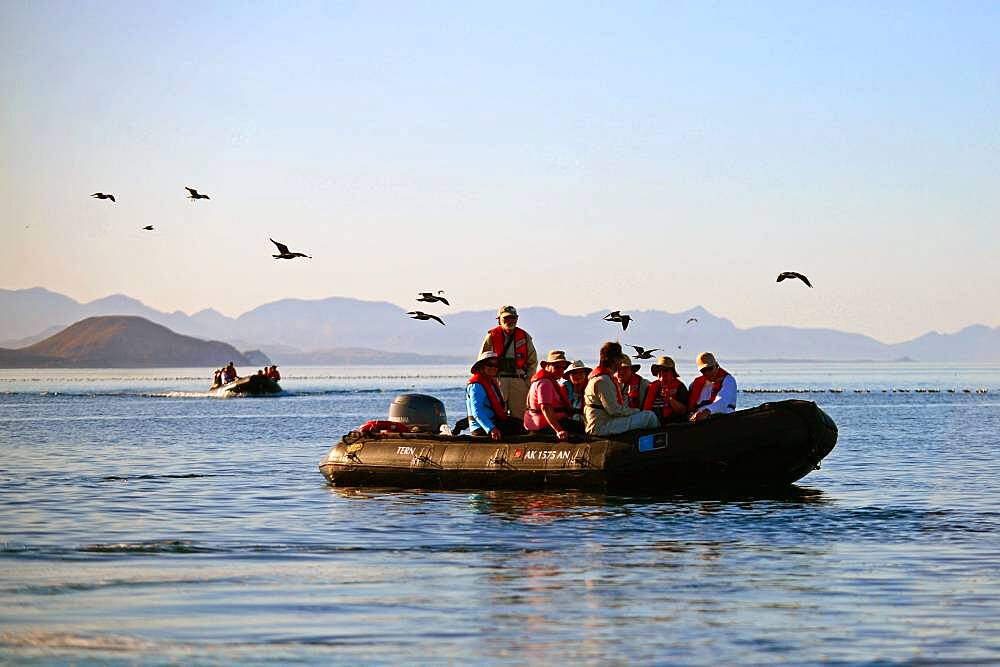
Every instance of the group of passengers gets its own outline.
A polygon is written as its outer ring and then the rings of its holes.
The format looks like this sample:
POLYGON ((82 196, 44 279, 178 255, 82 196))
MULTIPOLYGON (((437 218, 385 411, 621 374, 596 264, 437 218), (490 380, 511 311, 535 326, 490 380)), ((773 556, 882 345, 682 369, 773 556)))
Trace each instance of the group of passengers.
POLYGON ((498 310, 498 326, 488 331, 467 385, 466 402, 469 426, 473 435, 489 436, 494 440, 527 432, 553 433, 562 441, 574 432, 600 436, 617 434, 636 429, 652 429, 674 422, 700 422, 715 414, 734 412, 736 406, 737 388, 735 378, 720 367, 712 353, 704 351, 695 358, 699 374, 688 388, 680 378, 673 359, 662 355, 652 366, 653 382, 637 375, 641 365, 632 363, 618 342, 607 342, 600 348, 598 365, 592 369, 579 360, 569 362, 563 350, 552 350, 539 364, 531 336, 517 326, 518 316, 516 309, 508 305, 498 310))
POLYGON ((229 361, 228 365, 221 369, 214 370, 213 382, 213 386, 219 386, 234 381, 239 378, 233 361, 229 361))
MULTIPOLYGON (((217 387, 239 379, 239 377, 233 362, 231 360, 225 368, 214 370, 213 379, 213 387, 217 387)), ((275 364, 258 370, 256 374, 266 377, 275 381, 280 380, 280 375, 275 364)))

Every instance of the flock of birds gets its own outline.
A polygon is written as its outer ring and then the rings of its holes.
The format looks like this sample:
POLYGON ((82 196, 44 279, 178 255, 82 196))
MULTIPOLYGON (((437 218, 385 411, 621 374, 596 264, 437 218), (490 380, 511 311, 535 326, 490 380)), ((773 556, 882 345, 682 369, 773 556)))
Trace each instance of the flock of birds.
MULTIPOLYGON (((630 322, 634 321, 633 317, 618 310, 610 312, 601 319, 605 321, 621 324, 623 333, 628 327, 630 322)), ((449 301, 441 295, 445 292, 440 289, 436 294, 431 292, 419 292, 416 301, 430 303, 440 302, 450 306, 449 301)), ((780 283, 787 279, 797 279, 801 281, 807 286, 813 288, 812 284, 806 276, 800 273, 791 271, 783 271, 777 277, 776 282, 780 283)), ((445 327, 445 322, 439 316, 419 310, 406 312, 413 320, 433 320, 445 327)), ((632 358, 645 360, 653 359, 653 352, 663 351, 661 348, 647 348, 629 344, 637 352, 632 358)), ((684 325, 689 325, 698 322, 698 318, 689 316, 684 325)), ((288 252, 286 247, 272 240, 278 246, 282 253, 288 252)), ((677 350, 682 349, 682 345, 678 345, 677 350)))
MULTIPOLYGON (((310 256, 300 252, 291 252, 287 245, 269 238, 269 240, 277 247, 278 253, 271 256, 276 259, 282 259, 311 258, 310 256)), ((203 199, 208 200, 212 198, 209 195, 200 193, 197 189, 185 186, 185 188, 188 192, 188 199, 195 200, 203 199)), ((109 200, 116 204, 116 199, 113 194, 101 192, 94 192, 91 197, 103 200, 109 200)), ((145 225, 141 229, 145 231, 154 231, 154 225, 145 225)))
MULTIPOLYGON (((269 241, 276 246, 278 253, 271 256, 275 259, 286 259, 307 258, 311 260, 311 256, 301 252, 291 252, 288 246, 269 237, 269 241)), ((607 313, 602 319, 609 322, 621 324, 623 333, 634 319, 630 314, 623 314, 618 310, 607 313)), ((449 301, 441 295, 445 292, 440 289, 436 294, 431 292, 420 292, 416 301, 427 303, 443 303, 450 306, 449 301)), ((776 282, 780 283, 787 279, 798 279, 812 289, 812 285, 806 276, 800 273, 791 271, 785 271, 778 274, 776 282)), ((444 326, 445 322, 439 316, 418 310, 406 312, 414 320, 433 320, 444 326)), ((634 359, 651 359, 653 352, 661 351, 660 347, 649 349, 634 345, 630 345, 636 352, 634 359)), ((189 193, 187 198, 193 200, 210 199, 209 195, 200 193, 197 189, 185 186, 185 190, 189 193)), ((95 192, 91 196, 98 199, 111 201, 116 204, 116 197, 111 193, 95 192)), ((153 225, 147 225, 141 228, 146 231, 154 231, 153 225)), ((685 324, 697 323, 697 318, 692 317, 687 320, 685 324)))
MULTIPOLYGON (((436 294, 429 292, 420 292, 416 300, 419 302, 433 303, 440 302, 450 306, 450 302, 444 297, 439 295, 444 294, 444 290, 439 290, 436 294)), ((437 315, 429 314, 419 310, 414 311, 410 311, 406 314, 411 315, 411 319, 422 320, 435 320, 443 326, 445 325, 444 321, 437 315)))

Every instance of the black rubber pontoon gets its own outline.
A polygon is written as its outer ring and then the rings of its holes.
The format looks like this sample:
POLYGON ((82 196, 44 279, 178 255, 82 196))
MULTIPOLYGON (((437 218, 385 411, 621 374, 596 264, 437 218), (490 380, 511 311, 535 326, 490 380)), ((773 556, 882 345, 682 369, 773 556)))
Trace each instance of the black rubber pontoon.
POLYGON ((656 431, 637 431, 605 438, 582 436, 561 443, 553 436, 516 436, 496 443, 487 437, 434 435, 417 433, 362 435, 354 431, 344 436, 320 463, 320 472, 335 486, 379 486, 413 488, 473 488, 480 489, 525 488, 628 490, 664 492, 693 487, 754 488, 789 485, 813 471, 836 444, 837 426, 813 401, 787 400, 712 418, 699 424, 679 423, 656 431))

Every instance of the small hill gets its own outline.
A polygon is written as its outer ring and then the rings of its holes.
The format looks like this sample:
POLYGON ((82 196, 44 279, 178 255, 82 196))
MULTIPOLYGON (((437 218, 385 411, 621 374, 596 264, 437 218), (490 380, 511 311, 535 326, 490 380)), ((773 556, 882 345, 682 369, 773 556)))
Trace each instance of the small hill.
POLYGON ((37 343, 17 350, 0 350, 0 364, 10 367, 113 367, 121 368, 210 366, 218 367, 231 360, 238 365, 248 365, 246 357, 229 344, 216 341, 206 341, 178 334, 163 326, 135 316, 103 316, 84 319, 37 343))

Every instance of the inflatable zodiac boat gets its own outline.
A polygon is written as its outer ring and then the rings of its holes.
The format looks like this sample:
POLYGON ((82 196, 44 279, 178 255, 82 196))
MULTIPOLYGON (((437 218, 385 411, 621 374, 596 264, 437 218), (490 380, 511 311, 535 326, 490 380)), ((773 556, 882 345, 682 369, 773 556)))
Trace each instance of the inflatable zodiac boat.
POLYGON ((698 424, 678 423, 653 431, 635 431, 608 437, 574 436, 570 441, 559 441, 553 436, 528 435, 510 437, 496 443, 488 437, 437 435, 444 418, 444 406, 436 398, 414 394, 398 396, 390 409, 390 421, 371 423, 398 427, 348 432, 319 464, 320 472, 335 486, 379 486, 413 488, 642 490, 655 493, 666 493, 687 488, 712 487, 729 489, 783 486, 791 484, 819 467, 820 461, 834 449, 838 433, 835 423, 814 402, 791 400, 770 403, 724 415, 718 415, 698 424), (413 408, 423 416, 406 416, 413 408))
POLYGON ((214 385, 210 387, 210 391, 220 393, 228 393, 246 395, 258 395, 275 394, 281 391, 281 388, 277 381, 260 374, 257 374, 237 379, 231 382, 220 385, 214 385))

